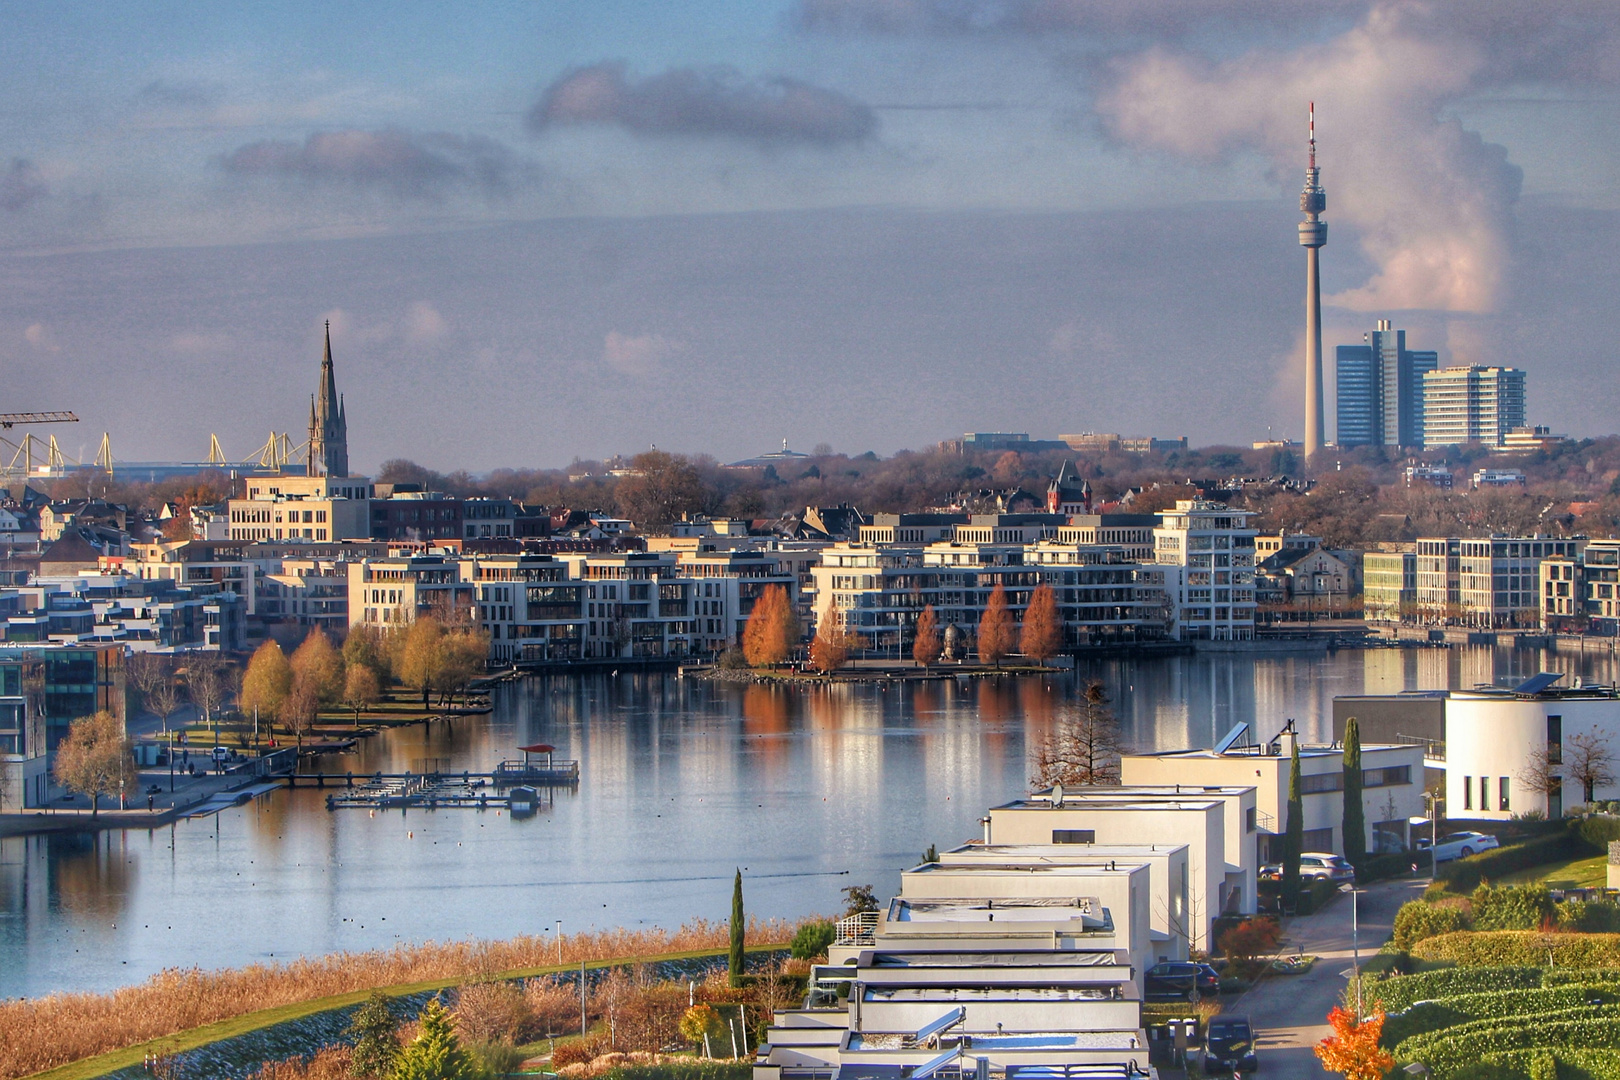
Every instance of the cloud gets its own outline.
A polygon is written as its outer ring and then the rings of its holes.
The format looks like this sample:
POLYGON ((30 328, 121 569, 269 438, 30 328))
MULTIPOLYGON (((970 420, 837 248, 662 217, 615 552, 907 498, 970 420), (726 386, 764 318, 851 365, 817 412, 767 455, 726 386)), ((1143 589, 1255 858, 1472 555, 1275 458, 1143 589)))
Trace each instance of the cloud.
POLYGON ((230 334, 218 331, 194 331, 178 332, 169 338, 169 345, 172 350, 183 355, 192 356, 217 356, 228 351, 233 343, 230 334))
POLYGON ((673 69, 640 79, 631 78, 624 63, 604 62, 569 71, 546 88, 527 116, 527 127, 536 134, 561 125, 617 125, 642 136, 727 137, 762 145, 803 144, 825 146, 861 142, 875 133, 877 122, 873 109, 837 92, 782 76, 749 79, 729 67, 673 69))
POLYGON ((9 169, 0 175, 0 208, 14 213, 49 195, 49 189, 40 170, 29 159, 13 158, 9 169))
POLYGON ((610 330, 605 336, 602 355, 602 363, 627 375, 644 376, 657 373, 666 362, 684 351, 684 344, 657 334, 633 336, 610 330))
POLYGON ((1208 27, 1230 28, 1249 25, 1269 27, 1312 25, 1364 9, 1366 0, 1324 0, 1306 5, 1293 0, 1201 0, 1190 4, 1183 0, 800 0, 797 21, 811 29, 903 34, 1024 33, 1150 34, 1160 37, 1176 37, 1208 27))
POLYGON ((1098 103, 1111 132, 1126 143, 1200 160, 1216 160, 1241 151, 1258 151, 1271 158, 1279 182, 1303 182, 1306 103, 1316 101, 1323 184, 1328 193, 1328 218, 1354 226, 1362 249, 1376 266, 1372 280, 1331 299, 1359 311, 1423 308, 1461 312, 1491 312, 1502 300, 1522 175, 1503 149, 1444 116, 1448 105, 1501 77, 1482 39, 1458 32, 1437 33, 1425 4, 1391 4, 1374 7, 1359 24, 1322 43, 1291 49, 1261 49, 1221 63, 1159 47, 1115 62, 1114 80, 1098 103))
POLYGON ((217 85, 194 82, 159 79, 145 84, 135 95, 136 104, 144 107, 166 109, 190 109, 207 108, 217 103, 221 96, 221 88, 217 85))
POLYGON ((461 136, 445 133, 414 133, 392 127, 375 131, 352 129, 313 133, 302 142, 267 140, 247 144, 220 159, 220 166, 229 174, 242 177, 266 177, 310 184, 378 191, 403 198, 438 199, 455 190, 472 190, 489 197, 507 195, 517 186, 532 181, 536 169, 495 139, 477 135, 461 136))
POLYGON ((431 304, 425 301, 415 301, 410 306, 406 314, 405 325, 405 339, 414 344, 427 344, 444 337, 448 332, 448 325, 442 314, 431 304))

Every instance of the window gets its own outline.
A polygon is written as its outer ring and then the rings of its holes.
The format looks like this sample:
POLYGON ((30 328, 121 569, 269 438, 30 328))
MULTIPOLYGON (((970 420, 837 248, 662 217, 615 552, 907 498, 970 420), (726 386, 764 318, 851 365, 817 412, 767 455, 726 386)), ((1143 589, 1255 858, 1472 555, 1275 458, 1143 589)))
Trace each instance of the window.
POLYGON ((1464 804, 1464 810, 1470 810, 1473 808, 1472 799, 1472 788, 1473 778, 1465 775, 1463 788, 1464 804))
POLYGON ((1256 830, 1257 816, 1256 808, 1252 807, 1246 809, 1245 815, 1246 821, 1246 832, 1252 833, 1256 830))
POLYGON ((1410 766, 1393 766, 1376 769, 1367 769, 1363 771, 1363 787, 1371 787, 1405 785, 1410 783, 1410 766))
POLYGON ((1562 764, 1561 734, 1562 726, 1562 720, 1561 715, 1548 715, 1547 720, 1547 764, 1562 764))
POLYGON ((1501 811, 1509 811, 1510 807, 1510 778, 1506 777, 1499 777, 1499 786, 1498 809, 1501 811))
POLYGON ((1302 775, 1300 789, 1302 795, 1317 793, 1333 792, 1343 790, 1343 776, 1342 771, 1302 775))
POLYGON ((1095 844, 1095 830, 1061 829, 1055 829, 1052 833, 1052 844, 1095 844))
POLYGON ((1490 809, 1490 786, 1489 777, 1480 776, 1480 803, 1479 810, 1485 811, 1490 809))
POLYGON ((1306 851, 1327 852, 1331 851, 1333 846, 1333 829, 1330 827, 1321 829, 1305 830, 1302 835, 1302 850, 1306 851))

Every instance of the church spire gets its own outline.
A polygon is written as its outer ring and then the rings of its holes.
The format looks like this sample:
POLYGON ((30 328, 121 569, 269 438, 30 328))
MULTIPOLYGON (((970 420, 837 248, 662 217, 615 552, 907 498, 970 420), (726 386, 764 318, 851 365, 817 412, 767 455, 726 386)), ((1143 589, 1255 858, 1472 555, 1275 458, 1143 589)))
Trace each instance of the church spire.
POLYGON ((312 476, 348 476, 346 436, 346 419, 341 399, 337 392, 330 337, 330 320, 325 323, 325 340, 318 393, 312 401, 311 426, 308 448, 306 472, 312 476))

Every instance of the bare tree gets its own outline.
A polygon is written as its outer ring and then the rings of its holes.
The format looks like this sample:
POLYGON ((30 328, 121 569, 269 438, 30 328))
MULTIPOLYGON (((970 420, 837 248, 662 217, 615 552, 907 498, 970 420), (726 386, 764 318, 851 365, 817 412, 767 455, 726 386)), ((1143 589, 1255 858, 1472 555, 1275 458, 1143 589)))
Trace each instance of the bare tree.
POLYGON ((1125 750, 1118 721, 1109 707, 1110 700, 1101 681, 1093 680, 1088 683, 1079 705, 1058 719, 1054 732, 1041 744, 1036 774, 1030 781, 1037 787, 1050 787, 1056 784, 1087 786, 1098 785, 1116 785, 1120 783, 1120 758, 1125 750))
POLYGON ((201 713, 205 724, 214 722, 233 692, 234 684, 234 665, 218 655, 205 655, 196 658, 188 664, 187 681, 191 698, 201 713))
POLYGON ((151 696, 158 686, 171 678, 170 664, 164 656, 149 652, 136 652, 129 656, 125 665, 126 681, 134 686, 140 695, 142 707, 155 712, 151 696))
POLYGON ((159 716, 165 734, 169 732, 168 718, 177 710, 182 700, 182 688, 166 662, 158 669, 164 673, 164 678, 153 686, 145 695, 148 709, 159 716))
POLYGON ((1546 749, 1539 749, 1531 753, 1524 768, 1519 771, 1516 778, 1526 791, 1550 799, 1561 795, 1563 788, 1562 765, 1558 762, 1552 761, 1546 749))
POLYGON ((1614 784, 1615 780, 1613 755, 1602 738, 1595 731, 1571 736, 1566 740, 1567 748, 1564 754, 1566 770, 1569 778, 1582 788, 1584 802, 1589 804, 1594 801, 1596 789, 1614 784))

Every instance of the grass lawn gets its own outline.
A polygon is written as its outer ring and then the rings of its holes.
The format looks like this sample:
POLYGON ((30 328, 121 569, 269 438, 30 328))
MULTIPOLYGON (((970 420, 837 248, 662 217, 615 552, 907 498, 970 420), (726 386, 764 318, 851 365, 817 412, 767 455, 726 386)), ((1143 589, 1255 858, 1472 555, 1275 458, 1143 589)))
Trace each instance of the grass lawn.
POLYGON ((1602 887, 1607 882, 1607 855, 1596 855, 1567 861, 1552 863, 1530 868, 1502 878, 1495 884, 1514 885, 1541 882, 1552 888, 1602 887))

